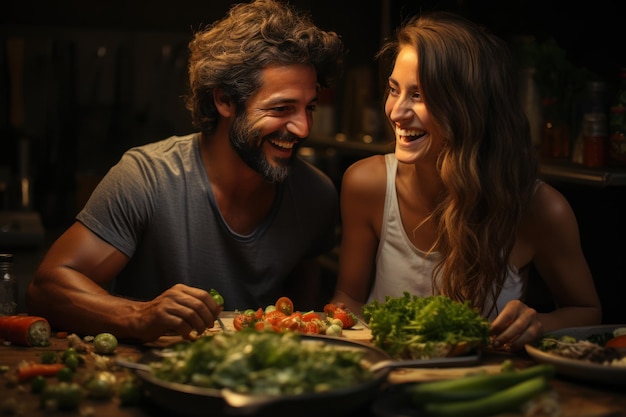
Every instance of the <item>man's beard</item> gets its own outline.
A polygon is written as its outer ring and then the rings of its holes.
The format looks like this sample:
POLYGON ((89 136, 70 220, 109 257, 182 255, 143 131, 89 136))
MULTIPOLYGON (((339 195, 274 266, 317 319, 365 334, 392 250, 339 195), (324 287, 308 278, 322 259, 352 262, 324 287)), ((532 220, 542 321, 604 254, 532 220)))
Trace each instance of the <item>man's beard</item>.
POLYGON ((231 144, 240 157, 248 166, 261 175, 268 181, 272 183, 279 183, 284 181, 290 173, 292 160, 296 152, 295 145, 291 158, 278 158, 274 160, 277 166, 272 165, 265 155, 262 148, 263 142, 271 138, 294 141, 299 139, 288 132, 282 134, 278 132, 274 132, 262 138, 259 130, 252 127, 245 114, 239 114, 235 119, 231 130, 229 136, 231 144))

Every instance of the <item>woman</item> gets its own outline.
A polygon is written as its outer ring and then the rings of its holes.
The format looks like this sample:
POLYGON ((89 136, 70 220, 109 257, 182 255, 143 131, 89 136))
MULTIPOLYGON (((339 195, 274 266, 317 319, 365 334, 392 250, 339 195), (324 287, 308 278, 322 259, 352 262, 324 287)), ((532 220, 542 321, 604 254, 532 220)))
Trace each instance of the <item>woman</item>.
POLYGON ((357 162, 344 173, 341 199, 343 232, 338 282, 333 302, 342 302, 354 312, 360 312, 363 304, 374 299, 384 302, 385 296, 400 296, 405 291, 418 295, 445 294, 458 301, 467 301, 491 320, 493 346, 517 351, 546 332, 565 327, 601 323, 601 308, 592 277, 581 248, 577 221, 569 204, 557 190, 540 181, 528 124, 516 92, 509 50, 504 42, 468 20, 448 12, 435 12, 411 19, 398 30, 396 39, 383 46, 377 58, 391 58, 393 66, 389 79, 385 111, 395 133, 395 154, 373 156, 357 162), (557 308, 550 313, 540 314, 522 302, 529 267, 533 264, 552 292, 557 308))

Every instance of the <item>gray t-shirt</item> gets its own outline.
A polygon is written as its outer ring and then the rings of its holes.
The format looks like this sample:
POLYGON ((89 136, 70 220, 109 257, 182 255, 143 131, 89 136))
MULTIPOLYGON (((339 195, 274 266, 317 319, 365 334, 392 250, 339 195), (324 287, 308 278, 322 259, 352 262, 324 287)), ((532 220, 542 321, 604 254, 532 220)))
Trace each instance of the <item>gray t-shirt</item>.
POLYGON ((131 258, 126 267, 116 279, 111 291, 125 297, 147 300, 155 297, 177 282, 206 289, 214 288, 224 296, 226 310, 257 308, 273 303, 284 294, 283 285, 295 266, 304 259, 309 259, 330 250, 336 241, 334 232, 338 213, 338 198, 336 189, 328 177, 308 163, 296 157, 290 177, 280 185, 271 213, 252 234, 244 236, 234 233, 225 223, 217 207, 201 157, 199 133, 181 137, 171 137, 162 141, 130 149, 107 174, 96 188, 77 219, 100 237, 131 258))

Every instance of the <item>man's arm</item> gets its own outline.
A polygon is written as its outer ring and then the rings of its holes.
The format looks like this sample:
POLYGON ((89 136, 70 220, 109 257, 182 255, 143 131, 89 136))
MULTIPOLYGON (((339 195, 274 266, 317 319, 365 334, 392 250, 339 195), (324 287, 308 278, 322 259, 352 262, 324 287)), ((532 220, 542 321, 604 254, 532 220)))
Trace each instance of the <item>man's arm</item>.
POLYGON ((46 317, 55 329, 91 335, 103 332, 110 332, 120 339, 131 339, 143 341, 155 340, 162 335, 174 332, 187 337, 193 328, 201 334, 207 327, 212 327, 219 309, 208 292, 179 283, 151 301, 136 301, 110 295, 105 289, 106 284, 110 283, 128 263, 128 257, 77 221, 52 245, 39 266, 27 290, 27 303, 29 314, 46 317))

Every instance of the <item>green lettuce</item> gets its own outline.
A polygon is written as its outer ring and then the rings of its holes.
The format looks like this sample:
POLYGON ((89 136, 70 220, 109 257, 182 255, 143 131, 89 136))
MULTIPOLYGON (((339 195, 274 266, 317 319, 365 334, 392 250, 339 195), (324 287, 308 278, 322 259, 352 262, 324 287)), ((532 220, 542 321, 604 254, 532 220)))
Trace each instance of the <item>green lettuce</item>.
POLYGON ((452 345, 467 344, 472 347, 487 345, 489 341, 489 322, 467 303, 456 302, 448 297, 439 295, 424 297, 412 295, 405 291, 402 297, 386 297, 385 302, 373 301, 363 306, 362 313, 371 330, 373 343, 385 351, 393 358, 426 358, 447 356, 452 345))

